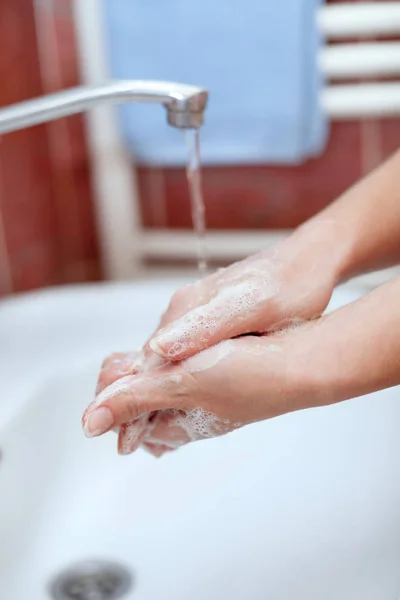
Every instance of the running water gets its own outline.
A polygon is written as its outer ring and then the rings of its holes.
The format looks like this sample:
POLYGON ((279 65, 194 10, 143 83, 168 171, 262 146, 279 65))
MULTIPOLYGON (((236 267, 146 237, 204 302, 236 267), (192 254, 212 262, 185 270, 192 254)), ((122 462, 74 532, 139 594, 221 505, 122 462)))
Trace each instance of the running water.
POLYGON ((202 186, 199 135, 198 129, 186 132, 186 138, 188 149, 188 162, 186 171, 190 197, 193 227, 197 240, 197 259, 199 272, 205 273, 207 269, 207 255, 205 241, 206 224, 205 221, 205 210, 202 186))

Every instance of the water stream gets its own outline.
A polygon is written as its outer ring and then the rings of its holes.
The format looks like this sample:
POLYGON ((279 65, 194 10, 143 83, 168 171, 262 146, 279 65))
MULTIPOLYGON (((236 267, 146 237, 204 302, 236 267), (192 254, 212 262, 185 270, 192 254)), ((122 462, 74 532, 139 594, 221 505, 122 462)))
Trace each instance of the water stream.
POLYGON ((199 132, 198 130, 191 130, 186 132, 186 138, 188 149, 188 161, 186 171, 190 197, 193 227, 196 236, 198 269, 203 275, 207 270, 207 254, 205 240, 206 225, 205 216, 205 209, 202 184, 199 132))

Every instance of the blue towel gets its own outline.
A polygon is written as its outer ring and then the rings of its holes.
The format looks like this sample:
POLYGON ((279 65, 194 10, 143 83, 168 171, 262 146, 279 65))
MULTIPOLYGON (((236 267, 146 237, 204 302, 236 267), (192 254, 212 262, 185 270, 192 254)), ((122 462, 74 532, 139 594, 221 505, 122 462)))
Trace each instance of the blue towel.
MULTIPOLYGON (((103 0, 112 78, 171 80, 203 86, 210 90, 209 104, 205 115, 206 123, 201 132, 201 153, 204 164, 255 164, 260 163, 295 164, 322 152, 327 138, 327 124, 318 104, 319 91, 323 82, 318 70, 316 57, 320 44, 315 15, 321 0, 168 0, 103 0)), ((165 110, 156 105, 124 105, 120 110, 121 129, 128 146, 138 161, 151 164, 180 165, 186 162, 187 152, 182 133, 166 124, 165 110)))

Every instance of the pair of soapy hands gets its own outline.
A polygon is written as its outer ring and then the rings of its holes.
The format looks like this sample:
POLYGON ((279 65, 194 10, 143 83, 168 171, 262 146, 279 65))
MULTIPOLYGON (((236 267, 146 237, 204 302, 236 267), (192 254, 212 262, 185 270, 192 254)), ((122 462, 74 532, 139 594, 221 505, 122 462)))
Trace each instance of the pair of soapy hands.
POLYGON ((305 234, 296 235, 264 252, 232 265, 178 290, 161 320, 160 327, 140 352, 113 354, 103 363, 94 400, 85 411, 82 421, 86 436, 94 437, 112 430, 118 432, 118 449, 121 454, 130 454, 141 446, 157 457, 189 442, 226 433, 244 425, 308 406, 307 389, 302 385, 294 364, 296 353, 301 352, 301 334, 308 328, 316 326, 315 318, 320 316, 328 304, 335 285, 334 253, 319 253, 324 233, 321 227, 313 231, 312 226, 305 234))

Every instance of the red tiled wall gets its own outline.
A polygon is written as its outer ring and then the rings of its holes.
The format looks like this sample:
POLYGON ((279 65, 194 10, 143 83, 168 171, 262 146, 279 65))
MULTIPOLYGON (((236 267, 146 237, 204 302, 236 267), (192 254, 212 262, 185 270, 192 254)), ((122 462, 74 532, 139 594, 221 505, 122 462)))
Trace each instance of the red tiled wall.
MULTIPOLYGON (((7 244, 12 267, 13 282, 16 289, 35 287, 58 281, 59 258, 57 250, 57 225, 53 208, 52 191, 48 183, 51 178, 51 164, 45 127, 38 127, 28 132, 24 131, 4 136, 0 144, 0 206, 3 217, 7 244)), ((0 3, 0 104, 4 105, 42 93, 35 42, 35 34, 31 3, 20 0, 0 3)))
MULTIPOLYGON (((55 124, 36 127, 2 136, 0 147, 0 206, 11 269, 13 291, 22 291, 59 283, 88 280, 99 276, 98 252, 92 206, 89 171, 82 116, 62 120, 55 124)), ((73 26, 69 0, 52 2, 57 10, 54 14, 45 12, 50 3, 43 3, 43 25, 52 36, 47 45, 46 72, 40 72, 39 55, 32 0, 1 0, 0 7, 0 106, 6 105, 79 83, 72 32, 73 26)))

